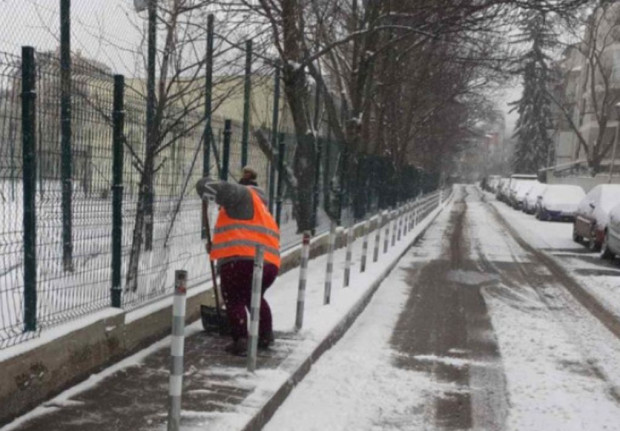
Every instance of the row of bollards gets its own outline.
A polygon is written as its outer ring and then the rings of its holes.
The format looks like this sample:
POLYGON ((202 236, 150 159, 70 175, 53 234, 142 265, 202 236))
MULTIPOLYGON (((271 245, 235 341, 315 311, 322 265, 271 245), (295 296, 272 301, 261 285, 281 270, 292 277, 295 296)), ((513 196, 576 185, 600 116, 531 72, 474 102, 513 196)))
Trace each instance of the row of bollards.
MULTIPOLYGON (((171 340, 171 359, 169 387, 168 431, 176 431, 180 430, 182 388, 183 384, 184 339, 188 273, 184 270, 176 270, 175 275, 175 289, 173 299, 172 333, 171 340)), ((440 190, 437 199, 433 197, 422 201, 409 202, 394 211, 383 211, 376 216, 373 255, 373 262, 378 262, 381 240, 381 228, 385 227, 383 254, 388 253, 390 234, 392 247, 418 225, 420 217, 424 217, 434 208, 442 205, 445 197, 440 190)), ((247 369, 251 372, 256 370, 260 307, 264 260, 264 246, 257 246, 254 263, 248 344, 247 369)), ((303 233, 295 329, 300 330, 303 324, 308 265, 310 250, 310 232, 303 233)), ((330 225, 324 295, 324 304, 330 304, 336 237, 336 224, 333 220, 330 225)), ((346 252, 344 286, 349 286, 352 266, 352 251, 355 225, 351 223, 346 232, 346 252)), ((362 234, 363 240, 360 272, 366 272, 369 247, 369 238, 371 231, 371 221, 369 217, 362 225, 362 234)))

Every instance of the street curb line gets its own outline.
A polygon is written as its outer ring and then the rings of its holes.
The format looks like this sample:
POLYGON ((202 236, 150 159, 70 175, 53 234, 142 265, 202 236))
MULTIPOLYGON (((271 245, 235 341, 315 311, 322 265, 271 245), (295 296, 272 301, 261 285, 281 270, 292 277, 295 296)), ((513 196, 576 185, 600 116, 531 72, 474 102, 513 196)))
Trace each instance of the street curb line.
POLYGON ((452 200, 452 195, 429 221, 427 225, 411 240, 409 245, 385 268, 364 294, 353 306, 320 344, 300 363, 287 380, 266 402, 240 431, 259 431, 265 426, 295 387, 309 372, 316 361, 327 351, 336 344, 352 325, 358 316, 363 312, 383 281, 398 264, 402 258, 433 223, 452 200))

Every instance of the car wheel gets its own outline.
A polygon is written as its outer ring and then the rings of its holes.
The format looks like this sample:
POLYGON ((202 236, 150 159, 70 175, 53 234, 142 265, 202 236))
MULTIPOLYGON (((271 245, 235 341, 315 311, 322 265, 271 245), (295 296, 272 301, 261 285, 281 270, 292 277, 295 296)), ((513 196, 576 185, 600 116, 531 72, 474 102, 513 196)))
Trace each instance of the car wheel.
POLYGON ((608 244, 608 233, 606 230, 605 232, 601 246, 600 253, 600 257, 607 260, 611 259, 615 257, 615 254, 609 249, 608 244))
POLYGON ((583 240, 583 238, 579 235, 577 234, 575 226, 573 224, 573 228, 572 237, 574 242, 581 244, 583 240))
POLYGON ((596 236, 596 229, 594 228, 593 227, 590 233, 588 247, 589 250, 595 252, 600 250, 600 245, 597 241, 596 236))

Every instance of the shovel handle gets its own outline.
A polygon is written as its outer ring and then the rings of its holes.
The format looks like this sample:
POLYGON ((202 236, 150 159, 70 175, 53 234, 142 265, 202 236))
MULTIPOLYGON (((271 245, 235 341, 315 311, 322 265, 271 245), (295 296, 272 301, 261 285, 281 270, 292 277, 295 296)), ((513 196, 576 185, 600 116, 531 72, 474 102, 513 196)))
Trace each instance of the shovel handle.
MULTIPOLYGON (((202 211, 203 223, 205 227, 206 233, 206 240, 205 248, 206 246, 207 255, 209 255, 211 250, 212 244, 210 228, 208 213, 208 203, 206 200, 202 200, 202 211)), ((214 262, 207 256, 210 264, 214 289, 215 298, 218 321, 221 321, 220 308, 220 304, 218 287, 216 274, 214 262)))

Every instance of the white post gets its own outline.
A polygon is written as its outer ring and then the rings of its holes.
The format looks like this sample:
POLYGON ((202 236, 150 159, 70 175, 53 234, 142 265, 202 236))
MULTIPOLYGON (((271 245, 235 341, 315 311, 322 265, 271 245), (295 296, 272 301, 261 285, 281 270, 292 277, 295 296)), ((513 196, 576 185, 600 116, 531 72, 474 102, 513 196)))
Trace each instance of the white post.
POLYGON ((303 327, 303 318, 305 303, 305 293, 307 281, 307 273, 310 245, 310 233, 306 231, 303 235, 302 245, 302 249, 299 284, 298 289, 298 293, 295 328, 298 332, 303 327))
POLYGON ((344 287, 348 287, 350 283, 350 278, 352 259, 352 251, 353 239, 354 223, 352 220, 350 225, 347 231, 346 244, 345 272, 344 273, 344 287))
POLYGON ((392 227, 392 231, 391 246, 394 247, 396 242, 397 223, 398 221, 397 217, 397 213, 395 210, 393 213, 393 218, 392 216, 394 226, 392 227))
POLYGON ((368 244, 370 225, 370 219, 367 219, 364 224, 363 241, 362 254, 361 261, 361 265, 360 272, 364 273, 366 269, 366 265, 368 250, 368 244))
POLYGON ((177 431, 180 429, 181 407, 184 349, 184 336, 186 305, 187 275, 187 271, 181 270, 175 271, 175 289, 173 299, 172 333, 171 338, 171 365, 169 383, 169 394, 168 431, 177 431))
POLYGON ((383 220, 383 214, 384 213, 380 212, 377 218, 376 222, 377 224, 375 234, 375 239, 373 257, 373 262, 377 262, 379 254, 380 240, 381 229, 382 227, 381 223, 383 220))
POLYGON ((254 262, 254 268, 252 286, 251 304, 250 311, 250 328, 248 340, 247 370, 251 372, 255 371, 256 367, 258 336, 261 296, 263 272, 264 246, 262 245, 257 245, 254 262))
POLYGON ((410 204, 407 204, 405 207, 405 211, 403 223, 403 235, 406 236, 408 232, 409 228, 409 217, 410 213, 409 212, 410 208, 410 204))
POLYGON ((389 244, 389 236, 391 220, 391 215, 389 211, 388 210, 386 217, 384 241, 384 254, 387 253, 389 244))
POLYGON ((399 241, 401 240, 402 232, 402 221, 403 213, 402 208, 399 208, 397 214, 397 224, 398 228, 397 235, 397 240, 399 241))
POLYGON ((332 220, 330 223, 330 230, 328 246, 327 266, 326 271, 326 275, 324 295, 324 305, 329 304, 331 299, 331 289, 333 269, 334 251, 335 246, 336 228, 336 223, 332 220))

